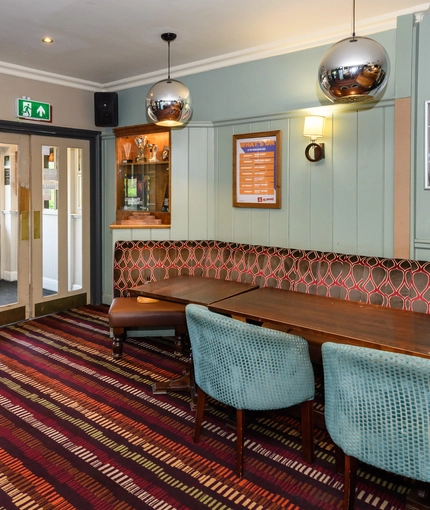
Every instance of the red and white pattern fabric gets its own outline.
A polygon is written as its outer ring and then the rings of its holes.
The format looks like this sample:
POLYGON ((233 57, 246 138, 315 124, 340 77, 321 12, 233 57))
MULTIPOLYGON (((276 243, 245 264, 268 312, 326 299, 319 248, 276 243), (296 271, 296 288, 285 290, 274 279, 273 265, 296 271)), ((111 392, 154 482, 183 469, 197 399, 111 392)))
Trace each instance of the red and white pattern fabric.
POLYGON ((116 241, 114 253, 113 283, 114 297, 128 295, 128 289, 149 280, 159 280, 182 274, 188 274, 257 284, 262 287, 266 286, 409 310, 430 313, 430 262, 373 257, 326 252, 224 242, 209 240, 193 241, 116 241))

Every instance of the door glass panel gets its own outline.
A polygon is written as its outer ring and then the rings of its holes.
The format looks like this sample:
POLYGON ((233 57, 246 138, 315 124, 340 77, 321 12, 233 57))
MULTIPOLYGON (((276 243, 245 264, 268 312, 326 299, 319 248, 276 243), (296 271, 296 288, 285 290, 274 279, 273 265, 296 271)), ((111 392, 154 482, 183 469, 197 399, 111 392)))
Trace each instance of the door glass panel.
POLYGON ((4 144, 0 143, 0 250, 0 306, 16 303, 18 300, 18 234, 19 228, 18 205, 18 192, 17 171, 18 145, 4 144))
POLYGON ((82 288, 82 149, 78 148, 67 148, 68 186, 68 282, 68 290, 71 291, 82 288))
POLYGON ((89 141, 56 137, 6 133, 0 135, 0 325, 43 315, 88 302, 90 294, 90 174, 89 141))
MULTIPOLYGON (((42 274, 43 296, 51 295, 58 292, 58 211, 59 185, 58 162, 58 148, 54 146, 42 146, 42 166, 43 170, 42 189, 42 201, 43 205, 42 214, 42 238, 43 242, 42 247, 42 274)), ((34 222, 35 238, 41 234, 37 232, 39 219, 36 215, 34 222)))

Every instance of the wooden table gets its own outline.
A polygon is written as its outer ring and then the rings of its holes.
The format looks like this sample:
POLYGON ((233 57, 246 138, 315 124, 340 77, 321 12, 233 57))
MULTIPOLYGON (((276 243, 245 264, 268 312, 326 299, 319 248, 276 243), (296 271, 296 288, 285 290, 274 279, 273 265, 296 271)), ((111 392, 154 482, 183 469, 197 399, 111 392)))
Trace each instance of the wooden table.
MULTIPOLYGON (((257 285, 231 281, 187 275, 182 275, 171 278, 152 282, 139 286, 134 287, 130 289, 130 294, 139 295, 184 304, 188 304, 193 303, 207 306, 211 303, 256 289, 257 285)), ((192 408, 196 400, 196 396, 193 378, 191 374, 192 368, 192 361, 190 357, 190 369, 185 371, 181 376, 166 382, 155 382, 152 388, 154 394, 163 394, 170 390, 179 391, 189 391, 191 394, 191 402, 192 408)))
POLYGON ((305 338, 312 345, 320 346, 325 341, 339 342, 366 347, 430 358, 430 315, 418 312, 413 312, 333 298, 265 287, 246 294, 232 297, 211 304, 207 307, 215 312, 243 317, 253 322, 271 324, 281 326, 284 331, 290 331, 305 338))
POLYGON ((207 306, 212 303, 258 288, 258 285, 219 279, 188 275, 181 275, 174 277, 152 282, 129 289, 130 293, 183 304, 187 304, 192 303, 207 306))
MULTIPOLYGON (((309 344, 319 350, 323 342, 328 341, 344 343, 427 358, 430 358, 430 315, 424 313, 414 312, 296 292, 266 287, 257 289, 252 292, 232 297, 209 305, 209 309, 216 312, 245 318, 249 321, 270 326, 281 326, 284 331, 289 331, 305 338, 309 344)), ((419 484, 408 493, 406 510, 430 510, 426 493, 419 484)), ((323 418, 315 412, 315 423, 323 423, 323 418)), ((337 455, 336 464, 340 468, 340 459, 337 455)))

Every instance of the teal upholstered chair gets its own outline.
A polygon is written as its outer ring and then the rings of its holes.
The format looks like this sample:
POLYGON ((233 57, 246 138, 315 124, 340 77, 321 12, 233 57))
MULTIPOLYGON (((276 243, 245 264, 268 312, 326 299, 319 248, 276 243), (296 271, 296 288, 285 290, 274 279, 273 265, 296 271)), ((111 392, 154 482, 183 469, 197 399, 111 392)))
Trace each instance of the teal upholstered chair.
POLYGON ((396 474, 425 482, 430 482, 430 450, 429 446, 430 406, 430 360, 417 357, 353 346, 326 342, 322 347, 325 393, 325 418, 327 429, 333 441, 345 454, 344 509, 353 509, 355 496, 357 463, 357 459, 365 463, 396 474))
POLYGON ((236 471, 238 478, 243 476, 244 410, 269 410, 285 408, 301 403, 302 437, 302 453, 305 460, 311 463, 314 458, 313 431, 313 403, 315 388, 313 369, 310 361, 307 342, 301 337, 249 324, 209 311, 205 306, 189 305, 185 309, 193 359, 195 379, 198 392, 194 441, 198 442, 205 407, 206 395, 236 409, 237 444, 236 449, 237 466, 236 471))

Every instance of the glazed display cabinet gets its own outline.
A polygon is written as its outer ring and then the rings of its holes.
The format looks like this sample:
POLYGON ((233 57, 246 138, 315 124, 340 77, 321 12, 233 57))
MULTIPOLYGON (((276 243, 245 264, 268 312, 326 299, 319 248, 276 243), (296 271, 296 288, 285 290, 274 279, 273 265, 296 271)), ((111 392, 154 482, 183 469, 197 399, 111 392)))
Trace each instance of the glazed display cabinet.
POLYGON ((116 144, 116 221, 113 227, 143 228, 147 227, 152 228, 170 226, 170 164, 171 158, 170 129, 150 124, 125 127, 114 129, 116 144))

